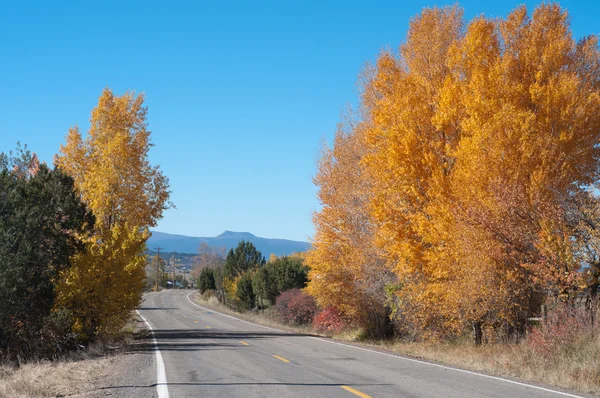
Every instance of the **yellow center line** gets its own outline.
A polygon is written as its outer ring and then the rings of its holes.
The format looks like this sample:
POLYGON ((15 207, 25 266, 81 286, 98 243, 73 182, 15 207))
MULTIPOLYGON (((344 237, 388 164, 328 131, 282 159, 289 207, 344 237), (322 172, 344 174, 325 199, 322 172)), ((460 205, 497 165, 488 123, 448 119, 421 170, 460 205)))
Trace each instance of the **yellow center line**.
POLYGON ((240 341, 240 343, 246 346, 248 346, 250 345, 246 342, 242 341, 240 341))
POLYGON ((185 317, 187 320, 188 317, 184 315, 184 319, 185 317))
POLYGON ((199 322, 195 320, 192 322, 197 323, 199 322))
POLYGON ((290 361, 282 357, 277 355, 273 355, 274 358, 275 356, 275 358, 287 363, 291 362, 290 361))
POLYGON ((205 326, 206 329, 210 329, 210 327, 209 326, 205 326))
POLYGON ((340 387, 362 398, 370 398, 372 397, 368 395, 359 391, 348 386, 342 386, 340 387))

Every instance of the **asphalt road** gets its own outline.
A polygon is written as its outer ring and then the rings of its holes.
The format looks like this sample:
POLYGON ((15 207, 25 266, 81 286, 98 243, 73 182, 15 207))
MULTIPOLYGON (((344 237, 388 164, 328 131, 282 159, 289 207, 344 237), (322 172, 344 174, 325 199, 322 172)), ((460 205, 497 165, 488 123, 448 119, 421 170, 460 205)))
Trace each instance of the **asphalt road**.
POLYGON ((149 340, 146 347, 140 347, 156 353, 157 387, 153 394, 160 397, 316 397, 339 398, 366 397, 439 397, 443 398, 484 397, 562 397, 574 395, 513 382, 341 344, 310 336, 287 333, 256 325, 197 306, 189 300, 190 289, 147 294, 139 311, 153 329, 156 344, 149 340))

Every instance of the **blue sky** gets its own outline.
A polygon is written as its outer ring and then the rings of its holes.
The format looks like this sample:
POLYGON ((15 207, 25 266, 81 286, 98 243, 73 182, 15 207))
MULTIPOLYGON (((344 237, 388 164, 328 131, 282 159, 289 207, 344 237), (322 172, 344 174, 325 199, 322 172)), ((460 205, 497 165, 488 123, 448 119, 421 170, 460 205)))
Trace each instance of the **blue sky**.
MULTIPOLYGON (((382 48, 397 48, 404 38, 410 18, 426 6, 450 4, 436 1, 304 1, 300 2, 276 1, 235 2, 227 1, 140 1, 66 2, 1 0, 0 9, 0 152, 12 149, 17 141, 25 143, 43 159, 50 163, 69 127, 76 124, 87 131, 90 112, 105 86, 120 94, 129 89, 147 94, 148 120, 154 144, 150 157, 170 177, 176 209, 167 211, 156 229, 165 232, 199 236, 214 236, 225 230, 248 231, 260 236, 307 240, 314 234, 310 213, 320 208, 312 181, 320 140, 331 140, 341 111, 349 104, 356 104, 356 79, 366 61, 373 61, 382 48)), ((575 38, 600 31, 600 4, 595 1, 564 1, 560 3, 570 11, 575 38)), ((521 2, 461 1, 467 20, 477 15, 503 16, 521 2)), ((540 2, 526 2, 530 10, 540 2)))

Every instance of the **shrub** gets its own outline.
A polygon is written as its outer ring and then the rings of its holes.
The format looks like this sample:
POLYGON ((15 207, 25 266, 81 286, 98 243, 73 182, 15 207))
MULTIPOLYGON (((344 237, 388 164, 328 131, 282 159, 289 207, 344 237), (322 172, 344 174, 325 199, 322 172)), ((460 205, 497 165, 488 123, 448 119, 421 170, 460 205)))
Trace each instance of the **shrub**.
POLYGON ((313 326, 317 331, 322 332, 327 332, 338 333, 347 328, 348 322, 341 311, 336 308, 332 306, 327 306, 316 315, 313 321, 313 326))
POLYGON ((283 317, 283 314, 287 313, 287 309, 290 301, 293 296, 300 293, 300 289, 291 289, 284 292, 279 295, 276 299, 275 305, 277 310, 279 314, 283 317))
POLYGON ((211 290, 206 290, 202 293, 202 297, 205 301, 209 301, 211 297, 216 297, 216 293, 215 290, 209 289, 211 290))
POLYGON ((543 358, 549 358, 559 351, 564 350, 569 350, 572 345, 583 339, 591 337, 593 329, 597 329, 597 325, 592 325, 589 312, 583 307, 577 308, 561 303, 549 313, 539 326, 533 328, 527 338, 527 342, 535 353, 543 358))
POLYGON ((46 318, 37 343, 38 347, 38 357, 54 358, 68 351, 77 349, 78 347, 76 336, 72 331, 72 317, 70 312, 65 309, 59 309, 46 318))
POLYGON ((317 310, 317 304, 313 297, 303 292, 299 289, 292 289, 284 292, 276 299, 276 308, 282 320, 287 323, 298 325, 302 325, 311 323, 317 310))

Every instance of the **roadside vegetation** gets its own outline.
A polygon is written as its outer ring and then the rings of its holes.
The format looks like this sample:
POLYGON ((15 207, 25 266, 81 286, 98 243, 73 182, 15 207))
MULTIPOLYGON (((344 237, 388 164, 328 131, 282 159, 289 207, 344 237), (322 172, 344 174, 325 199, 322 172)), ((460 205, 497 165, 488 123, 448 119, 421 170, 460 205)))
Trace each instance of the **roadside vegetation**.
POLYGON ((239 307, 232 308, 218 299, 215 291, 210 289, 195 293, 192 297, 198 304, 262 325, 289 331, 332 338, 339 341, 419 359, 492 375, 531 382, 593 394, 600 394, 600 341, 597 337, 600 330, 599 326, 591 327, 585 309, 573 313, 573 308, 563 303, 554 308, 540 324, 528 328, 528 334, 518 342, 498 342, 476 345, 469 334, 450 340, 416 340, 399 335, 378 338, 367 333, 335 307, 319 307, 313 297, 298 289, 286 290, 275 300, 275 304, 241 311, 239 307))
MULTIPOLYGON (((194 275, 202 304, 219 306, 259 322, 324 335, 464 368, 600 394, 600 312, 600 51, 595 34, 576 41, 572 35, 567 12, 555 3, 543 3, 531 13, 519 6, 505 18, 491 19, 481 16, 467 23, 459 6, 425 9, 410 21, 406 40, 397 52, 385 51, 360 75, 360 108, 344 115, 331 147, 323 147, 314 178, 322 208, 314 214, 315 234, 310 252, 266 259, 249 241, 228 251, 202 246, 194 275)), ((0 361, 0 394, 26 396, 55 390, 55 383, 77 380, 79 367, 72 362, 118 338, 146 288, 159 290, 168 284, 164 261, 158 253, 149 264, 145 253, 149 231, 171 205, 168 179, 147 158, 151 145, 143 96, 129 92, 119 97, 106 88, 92 112, 89 131, 84 137, 76 126, 71 128, 51 167, 43 163, 25 147, 0 156, 0 361), (36 371, 48 375, 51 369, 58 374, 56 381, 36 376, 36 371), (47 363, 60 357, 66 362, 47 363)))
POLYGON ((81 359, 74 361, 64 358, 59 362, 43 361, 32 361, 24 364, 18 368, 11 366, 0 366, 0 397, 5 398, 56 397, 83 394, 91 389, 91 384, 94 380, 104 376, 110 367, 111 358, 100 358, 92 356, 88 359, 81 359))
POLYGON ((5 364, 1 376, 23 374, 16 369, 40 361, 77 356, 93 347, 102 347, 120 337, 133 311, 140 303, 145 281, 145 243, 149 236, 149 230, 170 206, 168 181, 158 168, 149 164, 150 133, 147 129, 143 95, 127 93, 119 97, 106 88, 92 113, 90 129, 84 138, 77 127, 70 128, 65 144, 55 157, 53 168, 40 162, 35 154, 20 145, 16 152, 0 153, 0 363, 5 364))
POLYGON ((105 379, 110 380, 114 377, 115 366, 119 366, 122 353, 131 353, 136 341, 147 336, 148 332, 142 320, 134 316, 123 328, 120 332, 108 338, 101 339, 89 344, 85 350, 75 350, 63 353, 60 357, 54 360, 42 359, 31 359, 16 366, 5 358, 5 363, 0 363, 0 398, 21 398, 71 396, 105 396, 106 392, 98 389, 105 379))
POLYGON ((260 256, 250 255, 251 262, 235 260, 248 249, 244 244, 228 254, 225 266, 204 270, 199 281, 205 301, 214 295, 219 302, 240 312, 251 310, 259 320, 263 311, 270 321, 366 342, 402 353, 481 371, 600 394, 600 344, 598 298, 600 283, 600 198, 600 52, 596 35, 576 41, 572 36, 567 12, 557 4, 543 3, 530 14, 521 6, 502 19, 481 17, 466 23, 460 6, 426 9, 411 20, 407 38, 397 52, 383 51, 374 65, 368 66, 360 78, 361 97, 358 110, 344 115, 331 147, 323 147, 315 180, 322 209, 314 214, 315 233, 312 250, 305 255, 265 262, 260 256), (307 283, 281 272, 294 283, 283 286, 274 274, 288 267, 291 260, 305 275, 307 283))

